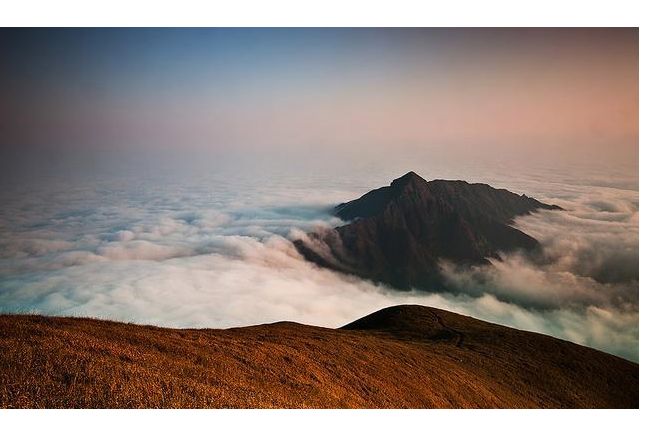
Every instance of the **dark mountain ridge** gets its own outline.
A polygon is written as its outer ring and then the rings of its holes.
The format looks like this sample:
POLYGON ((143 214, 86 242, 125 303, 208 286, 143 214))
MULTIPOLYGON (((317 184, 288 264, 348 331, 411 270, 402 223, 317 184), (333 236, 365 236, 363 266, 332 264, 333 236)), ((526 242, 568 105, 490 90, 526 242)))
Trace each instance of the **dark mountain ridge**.
POLYGON ((560 210, 559 206, 546 204, 525 195, 520 195, 484 184, 471 184, 464 181, 433 180, 429 182, 413 172, 409 172, 386 186, 371 191, 355 200, 338 205, 333 211, 335 215, 350 223, 325 232, 312 234, 306 239, 295 241, 296 246, 305 258, 322 266, 392 285, 401 289, 417 288, 431 291, 444 288, 444 281, 439 268, 439 261, 443 259, 461 265, 487 264, 490 258, 499 258, 499 253, 518 250, 533 251, 539 249, 539 243, 534 238, 511 226, 515 217, 541 209, 560 210))

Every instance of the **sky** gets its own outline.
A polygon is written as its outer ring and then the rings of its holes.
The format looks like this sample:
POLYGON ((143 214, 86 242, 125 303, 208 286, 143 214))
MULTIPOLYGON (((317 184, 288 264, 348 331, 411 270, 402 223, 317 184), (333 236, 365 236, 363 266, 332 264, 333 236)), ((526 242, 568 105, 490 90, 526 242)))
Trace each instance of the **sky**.
POLYGON ((0 29, 0 94, 0 143, 5 161, 24 162, 103 155, 113 159, 182 153, 222 155, 243 154, 344 156, 348 158, 407 153, 453 158, 508 156, 522 161, 532 159, 635 163, 638 151, 638 30, 621 28, 584 29, 276 29, 0 29))

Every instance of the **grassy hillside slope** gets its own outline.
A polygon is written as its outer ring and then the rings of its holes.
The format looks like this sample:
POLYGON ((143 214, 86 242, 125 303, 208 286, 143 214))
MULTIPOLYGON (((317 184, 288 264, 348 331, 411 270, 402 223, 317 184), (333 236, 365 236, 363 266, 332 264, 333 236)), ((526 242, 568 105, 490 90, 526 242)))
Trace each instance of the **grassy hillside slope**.
POLYGON ((286 322, 223 330, 172 329, 79 318, 62 318, 27 315, 0 315, 0 407, 94 408, 255 407, 303 408, 380 407, 452 408, 459 407, 592 407, 615 408, 638 407, 638 365, 608 354, 543 335, 521 331, 432 308, 417 306, 400 306, 384 309, 337 330, 286 322))

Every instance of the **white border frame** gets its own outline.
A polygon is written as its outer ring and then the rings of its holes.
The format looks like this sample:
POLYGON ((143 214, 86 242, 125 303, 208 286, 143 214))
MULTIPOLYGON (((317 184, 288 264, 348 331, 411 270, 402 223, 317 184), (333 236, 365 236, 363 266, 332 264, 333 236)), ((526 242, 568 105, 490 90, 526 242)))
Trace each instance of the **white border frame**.
MULTIPOLYGON (((567 0, 523 1, 510 0, 435 2, 404 0, 347 1, 247 0, 224 2, 189 0, 182 2, 164 0, 124 1, 87 1, 75 0, 41 1, 28 0, 11 2, 0 0, 0 26, 115 27, 140 26, 190 26, 195 27, 280 26, 445 27, 467 26, 488 27, 563 27, 643 27, 642 3, 638 1, 567 0)), ((190 410, 104 411, 76 410, 70 411, 0 410, 0 428, 5 433, 95 433, 115 435, 121 433, 178 433, 205 432, 238 433, 256 432, 262 434, 320 433, 334 435, 358 432, 404 434, 423 431, 484 434, 537 434, 581 432, 615 434, 628 432, 637 433, 644 415, 642 411, 581 410, 469 411, 465 410, 343 411, 298 411, 190 410)), ((647 238, 640 232, 640 291, 643 291, 648 260, 644 254, 647 238)), ((646 58, 647 37, 640 28, 640 72, 647 71, 646 58)), ((640 135, 640 173, 649 166, 640 135)), ((645 177, 640 176, 641 204, 645 204, 643 194, 649 188, 645 177)), ((645 403, 646 377, 641 376, 641 407, 645 403)), ((640 108, 646 99, 646 88, 640 83, 640 108)), ((646 112, 640 110, 640 125, 648 125, 646 112)), ((642 229, 647 227, 647 219, 643 212, 640 216, 642 229)), ((640 317, 641 337, 645 337, 645 323, 640 317)), ((645 347, 641 345, 640 360, 644 361, 645 347)), ((645 298, 640 297, 642 313, 645 298)))

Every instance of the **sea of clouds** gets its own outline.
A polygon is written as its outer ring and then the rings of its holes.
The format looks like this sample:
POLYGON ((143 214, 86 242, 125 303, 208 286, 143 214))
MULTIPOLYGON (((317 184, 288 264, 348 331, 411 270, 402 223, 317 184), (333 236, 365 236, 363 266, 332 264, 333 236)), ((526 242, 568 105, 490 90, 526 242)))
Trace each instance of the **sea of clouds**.
POLYGON ((324 174, 295 177, 269 174, 250 176, 230 172, 199 177, 97 177, 82 181, 54 179, 47 181, 6 184, 0 194, 0 311, 86 316, 175 327, 231 327, 285 320, 336 328, 378 309, 394 304, 413 303, 428 305, 527 330, 542 332, 638 361, 638 177, 584 172, 566 175, 543 170, 514 177, 509 172, 468 173, 417 171, 427 178, 458 178, 486 182, 562 206, 566 211, 545 211, 516 219, 516 226, 541 241, 544 256, 533 260, 521 255, 509 255, 491 265, 461 271, 450 264, 444 264, 445 275, 456 291, 445 294, 401 292, 360 279, 325 270, 305 261, 294 248, 290 240, 318 227, 342 224, 327 212, 331 206, 388 183, 406 170, 393 173, 376 171, 343 176, 324 174))

